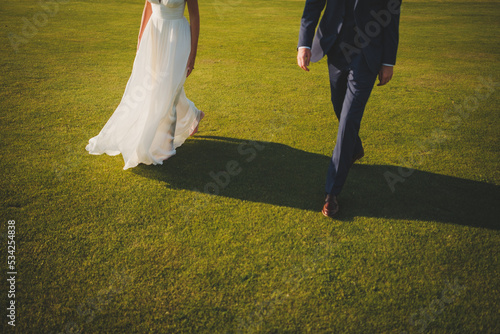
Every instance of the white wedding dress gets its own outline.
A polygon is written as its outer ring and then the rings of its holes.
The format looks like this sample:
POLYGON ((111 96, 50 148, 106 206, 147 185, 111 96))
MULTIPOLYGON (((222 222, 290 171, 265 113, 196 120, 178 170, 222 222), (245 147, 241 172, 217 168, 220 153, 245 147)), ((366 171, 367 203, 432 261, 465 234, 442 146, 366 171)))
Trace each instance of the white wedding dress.
POLYGON ((98 135, 90 139, 86 149, 91 154, 100 154, 117 155, 121 153, 125 162, 124 170, 141 164, 159 164, 176 153, 176 149, 196 130, 202 114, 185 95, 183 87, 187 73, 186 68, 191 46, 190 25, 184 16, 185 0, 148 0, 152 7, 152 14, 144 30, 134 62, 132 71, 120 104, 98 135))

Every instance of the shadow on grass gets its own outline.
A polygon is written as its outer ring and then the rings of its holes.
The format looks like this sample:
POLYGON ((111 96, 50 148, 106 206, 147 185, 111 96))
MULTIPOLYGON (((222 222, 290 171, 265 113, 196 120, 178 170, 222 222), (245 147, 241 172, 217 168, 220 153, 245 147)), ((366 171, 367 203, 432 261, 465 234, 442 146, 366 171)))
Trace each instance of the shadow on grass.
MULTIPOLYGON (((204 136, 197 136, 195 140, 189 140, 179 149, 177 154, 160 166, 149 166, 141 165, 131 171, 141 176, 162 181, 172 188, 189 190, 248 201, 265 203, 319 212, 324 198, 323 186, 330 157, 303 151, 279 143, 245 141, 239 139, 204 136)), ((383 174, 387 172, 400 176, 399 166, 355 164, 351 169, 347 182, 339 199, 341 211, 336 219, 348 221, 357 216, 443 222, 499 230, 498 218, 500 214, 499 187, 490 184, 420 171, 416 170, 402 182, 397 183, 393 192, 383 174)))

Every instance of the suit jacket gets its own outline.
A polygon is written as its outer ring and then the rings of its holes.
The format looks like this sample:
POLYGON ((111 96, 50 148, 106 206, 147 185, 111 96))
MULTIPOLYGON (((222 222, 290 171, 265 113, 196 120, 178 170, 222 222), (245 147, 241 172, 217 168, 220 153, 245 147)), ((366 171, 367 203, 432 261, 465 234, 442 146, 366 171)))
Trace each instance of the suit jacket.
POLYGON ((354 1, 354 18, 359 38, 345 49, 345 52, 362 53, 372 71, 378 72, 382 64, 388 64, 395 65, 399 36, 399 25, 401 0, 306 0, 305 6, 301 22, 298 47, 303 46, 311 47, 313 62, 319 61, 323 56, 329 52, 334 45, 341 30, 344 18, 346 1, 354 1), (316 28, 324 8, 324 12, 317 30, 316 28))

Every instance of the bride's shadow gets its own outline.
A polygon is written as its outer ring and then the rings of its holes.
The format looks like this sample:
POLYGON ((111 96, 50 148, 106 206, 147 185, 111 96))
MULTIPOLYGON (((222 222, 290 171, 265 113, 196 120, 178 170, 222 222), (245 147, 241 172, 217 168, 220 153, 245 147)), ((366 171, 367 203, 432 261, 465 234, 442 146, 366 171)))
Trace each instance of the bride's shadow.
MULTIPOLYGON (((141 165, 132 170, 136 174, 164 182, 168 187, 196 191, 248 201, 265 203, 319 212, 324 198, 323 186, 330 157, 299 150, 282 144, 267 142, 255 142, 238 139, 197 135, 196 140, 189 140, 178 150, 178 154, 160 166, 149 166, 141 165)), ((358 216, 443 222, 499 230, 498 218, 500 214, 499 200, 500 196, 499 187, 491 184, 415 170, 412 172, 396 166, 355 164, 352 168, 340 199, 341 211, 336 219, 349 221, 358 216)))

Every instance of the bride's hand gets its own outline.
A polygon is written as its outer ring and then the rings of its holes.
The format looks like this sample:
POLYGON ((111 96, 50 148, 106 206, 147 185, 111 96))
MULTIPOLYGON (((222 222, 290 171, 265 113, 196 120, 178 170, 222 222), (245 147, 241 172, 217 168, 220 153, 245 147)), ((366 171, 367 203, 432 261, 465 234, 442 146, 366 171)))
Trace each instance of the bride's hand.
POLYGON ((188 57, 187 68, 187 73, 186 77, 188 77, 194 69, 195 60, 196 56, 196 54, 190 54, 189 59, 188 57))

